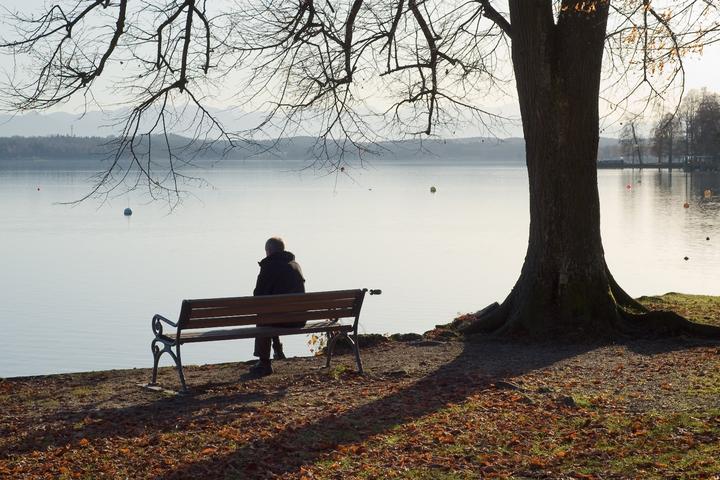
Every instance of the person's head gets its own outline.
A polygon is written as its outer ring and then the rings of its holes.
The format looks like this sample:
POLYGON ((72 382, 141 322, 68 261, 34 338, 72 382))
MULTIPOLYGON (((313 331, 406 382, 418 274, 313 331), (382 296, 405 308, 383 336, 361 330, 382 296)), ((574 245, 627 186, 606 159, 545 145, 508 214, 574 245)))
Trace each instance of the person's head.
POLYGON ((267 240, 265 244, 265 248, 266 256, 269 256, 275 253, 284 251, 285 249, 284 241, 279 237, 272 237, 267 240))

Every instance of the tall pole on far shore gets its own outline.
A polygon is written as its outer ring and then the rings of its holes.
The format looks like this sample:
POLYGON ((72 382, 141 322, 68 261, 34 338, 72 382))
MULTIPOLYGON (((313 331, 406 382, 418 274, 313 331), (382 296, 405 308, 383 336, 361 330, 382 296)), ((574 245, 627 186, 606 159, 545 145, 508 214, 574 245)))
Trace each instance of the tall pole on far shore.
POLYGON ((642 157, 640 147, 637 136, 634 122, 630 124, 634 142, 635 150, 638 156, 638 160, 641 168, 642 168, 643 161, 642 163, 642 157))

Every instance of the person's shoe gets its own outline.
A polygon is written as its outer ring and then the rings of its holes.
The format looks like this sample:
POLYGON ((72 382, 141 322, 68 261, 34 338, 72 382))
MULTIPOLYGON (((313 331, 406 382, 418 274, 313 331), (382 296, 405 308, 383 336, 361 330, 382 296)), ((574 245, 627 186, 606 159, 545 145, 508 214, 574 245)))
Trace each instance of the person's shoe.
POLYGON ((270 360, 265 361, 260 360, 250 367, 249 372, 251 375, 259 377, 269 375, 273 373, 272 366, 270 360))
POLYGON ((276 348, 273 349, 273 359, 276 360, 282 360, 286 359, 286 357, 283 351, 283 349, 282 344, 280 347, 276 348))

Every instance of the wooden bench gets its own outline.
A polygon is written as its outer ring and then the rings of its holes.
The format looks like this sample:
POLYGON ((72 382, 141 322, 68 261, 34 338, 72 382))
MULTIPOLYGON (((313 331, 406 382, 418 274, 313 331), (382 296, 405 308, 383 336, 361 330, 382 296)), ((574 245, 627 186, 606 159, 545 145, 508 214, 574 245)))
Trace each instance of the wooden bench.
MULTIPOLYGON (((156 385, 158 363, 162 354, 167 352, 175 362, 183 391, 187 391, 181 359, 180 345, 189 343, 302 334, 327 333, 329 337, 326 349, 327 354, 326 367, 329 367, 335 343, 341 338, 347 338, 353 347, 358 371, 363 372, 357 337, 360 311, 367 289, 348 290, 263 296, 183 300, 177 323, 157 314, 152 317, 152 330, 155 337, 151 344, 153 356, 153 368, 151 385, 156 385), (296 328, 274 327, 272 324, 307 321, 306 326, 296 328), (355 317, 353 324, 343 324, 339 319, 355 317), (164 325, 174 327, 173 332, 164 332, 164 325), (352 333, 352 338, 347 334, 352 333)), ((381 290, 370 290, 370 294, 380 294, 381 290)))

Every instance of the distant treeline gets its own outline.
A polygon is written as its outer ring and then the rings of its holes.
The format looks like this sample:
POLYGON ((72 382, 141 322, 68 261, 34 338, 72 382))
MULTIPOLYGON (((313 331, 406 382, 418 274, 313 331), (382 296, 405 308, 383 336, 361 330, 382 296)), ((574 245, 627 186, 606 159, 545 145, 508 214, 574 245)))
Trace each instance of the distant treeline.
MULTIPOLYGON (((525 140, 517 138, 501 139, 490 138, 442 139, 391 141, 362 145, 360 149, 347 149, 344 153, 332 145, 325 151, 313 137, 297 137, 238 144, 236 148, 228 148, 229 144, 225 142, 203 145, 184 137, 173 135, 169 137, 172 153, 183 159, 218 159, 222 158, 234 160, 263 159, 292 160, 311 160, 325 155, 334 160, 341 155, 353 159, 362 158, 373 161, 442 161, 448 159, 487 162, 525 162, 525 140)), ((46 164, 68 160, 91 160, 113 158, 118 147, 117 139, 112 137, 83 137, 67 136, 25 137, 16 136, 12 137, 0 137, 0 161, 17 163, 26 160, 42 160, 46 164)), ((157 159, 168 158, 164 138, 152 137, 152 157, 157 159)), ((136 150, 141 156, 148 150, 146 136, 136 150)), ((601 145, 612 145, 616 143, 616 139, 601 139, 601 145)))
POLYGON ((91 137, 75 137, 58 135, 43 137, 0 137, 0 159, 6 160, 11 159, 94 159, 109 155, 112 151, 112 147, 107 143, 112 141, 112 138, 91 137))
POLYGON ((662 114, 652 125, 642 125, 638 117, 625 119, 618 143, 617 156, 623 156, 626 161, 633 163, 642 163, 647 161, 676 162, 697 158, 718 158, 720 154, 720 95, 703 89, 689 91, 683 98, 679 108, 662 114), (649 126, 649 132, 643 132, 643 126, 649 126))

